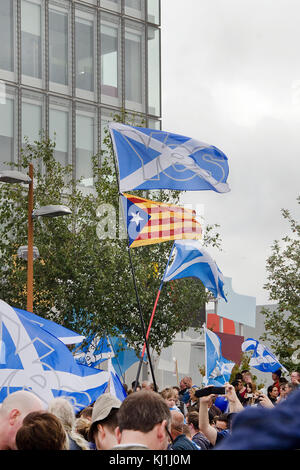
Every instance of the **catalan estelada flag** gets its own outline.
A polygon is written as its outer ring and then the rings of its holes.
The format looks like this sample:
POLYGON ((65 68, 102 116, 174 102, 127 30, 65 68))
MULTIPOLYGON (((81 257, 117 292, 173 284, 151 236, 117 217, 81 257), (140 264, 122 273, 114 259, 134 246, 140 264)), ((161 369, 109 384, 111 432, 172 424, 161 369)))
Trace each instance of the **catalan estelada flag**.
POLYGON ((171 240, 184 239, 202 239, 202 229, 200 224, 196 219, 196 212, 179 206, 150 200, 124 193, 121 197, 123 203, 125 219, 129 240, 129 246, 134 247, 151 244, 159 243, 171 240))

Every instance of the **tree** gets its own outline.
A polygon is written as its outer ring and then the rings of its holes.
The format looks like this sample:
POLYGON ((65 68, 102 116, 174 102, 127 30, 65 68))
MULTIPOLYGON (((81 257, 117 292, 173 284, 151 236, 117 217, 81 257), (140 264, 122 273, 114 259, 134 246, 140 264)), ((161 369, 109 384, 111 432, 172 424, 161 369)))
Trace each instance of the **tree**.
MULTIPOLYGON (((99 155, 93 156, 94 180, 94 191, 84 196, 78 181, 73 180, 71 166, 63 167, 54 157, 55 143, 42 134, 40 141, 25 144, 20 156, 20 168, 25 173, 31 161, 34 165, 34 207, 51 204, 64 204, 71 208, 72 215, 55 218, 38 218, 34 223, 34 243, 39 249, 40 257, 34 261, 34 312, 86 335, 97 333, 103 335, 122 332, 131 346, 139 350, 144 342, 128 253, 127 242, 122 224, 119 220, 119 197, 115 170, 112 164, 112 148, 108 134, 106 138, 108 149, 102 156, 102 162, 99 166, 99 155)), ((0 255, 1 267, 0 294, 2 299, 15 307, 26 309, 26 262, 16 256, 18 247, 27 244, 27 188, 21 185, 1 183, 0 196, 2 203, 0 209, 0 255)), ((150 335, 150 345, 158 354, 163 347, 169 346, 177 332, 186 330, 197 317, 201 306, 207 301, 207 294, 200 281, 192 278, 165 283, 150 335)), ((137 285, 144 321, 148 325, 157 291, 161 281, 172 243, 168 242, 137 248, 131 250, 137 285)), ((159 191, 150 198, 171 202, 178 201, 179 193, 159 191)), ((206 232, 205 243, 220 246, 220 236, 211 225, 206 232)))
MULTIPOLYGON (((267 260, 266 268, 268 273, 267 282, 263 287, 269 291, 269 298, 278 304, 276 310, 272 312, 268 308, 264 308, 262 311, 266 318, 265 323, 266 332, 261 339, 270 341, 271 347, 273 352, 288 370, 298 367, 300 362, 299 345, 299 337, 300 317, 299 313, 300 303, 300 224, 292 216, 289 210, 282 209, 282 214, 290 226, 290 234, 282 238, 281 241, 275 240, 272 246, 272 254, 267 260)), ((300 196, 296 199, 300 204, 300 196)))

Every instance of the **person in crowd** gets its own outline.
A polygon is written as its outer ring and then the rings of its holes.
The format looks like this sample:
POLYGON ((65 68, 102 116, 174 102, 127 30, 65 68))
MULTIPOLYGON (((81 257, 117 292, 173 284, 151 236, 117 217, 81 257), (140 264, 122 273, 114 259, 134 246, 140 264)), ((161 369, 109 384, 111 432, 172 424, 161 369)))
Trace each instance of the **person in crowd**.
POLYGON ((290 375, 291 381, 292 384, 296 384, 299 388, 300 382, 300 372, 298 371, 292 371, 290 375))
POLYGON ((219 416, 215 416, 213 420, 213 425, 216 429, 219 433, 220 432, 226 429, 229 429, 229 424, 228 413, 223 413, 219 416))
POLYGON ((182 413, 177 411, 171 411, 171 435, 173 442, 168 448, 171 450, 181 451, 184 450, 196 450, 195 444, 191 440, 187 438, 183 431, 184 421, 184 417, 182 413))
POLYGON ((251 406, 255 404, 256 398, 256 390, 257 392, 256 384, 254 383, 249 382, 247 383, 246 384, 246 392, 244 396, 243 405, 244 406, 251 406))
POLYGON ((190 398, 189 393, 189 389, 193 386, 192 379, 191 377, 187 376, 185 376, 182 380, 181 378, 180 384, 179 399, 186 405, 188 402, 190 398))
POLYGON ((203 433, 200 432, 199 427, 199 413, 196 411, 192 411, 187 414, 186 419, 187 424, 189 427, 191 434, 192 440, 203 450, 207 450, 210 448, 210 444, 209 440, 205 437, 203 433))
POLYGON ((279 395, 279 391, 277 386, 273 384, 274 385, 270 385, 267 389, 267 395, 271 402, 275 405, 277 403, 277 399, 279 395))
POLYGON ((21 426, 16 435, 16 444, 17 450, 28 450, 32 451, 39 450, 46 450, 53 451, 68 450, 68 438, 60 419, 51 413, 44 411, 35 411, 26 415, 21 426))
POLYGON ((72 405, 69 400, 63 397, 57 397, 50 401, 48 407, 48 411, 56 416, 60 419, 65 430, 67 434, 69 443, 69 450, 90 450, 89 443, 84 439, 82 435, 75 431, 75 427, 76 419, 74 409, 72 405))
POLYGON ((215 451, 220 450, 295 450, 300 448, 300 390, 297 389, 288 395, 287 399, 277 405, 270 408, 248 407, 241 413, 237 413, 233 420, 231 434, 214 448, 215 451))
POLYGON ((91 405, 84 408, 79 412, 77 416, 80 417, 85 418, 91 420, 91 418, 93 410, 93 405, 92 407, 91 405))
POLYGON ((143 390, 138 393, 132 393, 123 401, 118 413, 118 425, 115 432, 118 444, 110 449, 112 450, 166 450, 169 442, 171 418, 169 407, 159 393, 152 391, 145 391, 143 390))
MULTIPOLYGON (((199 420, 199 429, 207 438, 210 442, 213 447, 223 439, 229 435, 230 429, 219 431, 209 422, 208 408, 211 398, 211 394, 206 396, 200 397, 199 420)), ((237 396, 234 388, 231 384, 227 383, 225 385, 225 393, 226 397, 229 402, 229 407, 230 413, 237 413, 245 409, 244 408, 237 396)))
POLYGON ((244 370, 242 373, 242 377, 243 377, 242 379, 244 383, 245 387, 247 383, 253 383, 253 378, 251 372, 248 370, 244 370))
POLYGON ((278 404, 286 399, 288 394, 288 383, 287 381, 285 382, 281 382, 280 385, 279 395, 277 399, 277 404, 278 404))
POLYGON ((153 390, 151 382, 147 380, 143 381, 142 384, 141 389, 144 390, 153 390))
POLYGON ((196 450, 201 450, 201 446, 200 448, 192 439, 192 436, 191 431, 188 425, 187 424, 183 424, 183 433, 191 442, 195 449, 196 450))
POLYGON ((186 409, 187 407, 187 412, 194 411, 198 411, 199 409, 199 398, 195 396, 195 393, 198 388, 199 387, 193 386, 189 389, 189 396, 190 398, 187 404, 186 409))
POLYGON ((280 381, 281 375, 282 373, 280 369, 279 369, 272 373, 273 386, 277 388, 279 394, 280 386, 280 381))
POLYGON ((173 388, 169 387, 167 387, 160 392, 160 394, 165 401, 171 411, 172 410, 180 411, 176 404, 176 400, 177 396, 176 393, 173 388))
POLYGON ((176 386, 173 386, 172 388, 174 392, 175 396, 175 405, 179 411, 181 411, 185 416, 186 412, 186 405, 180 400, 179 395, 180 387, 176 386))
POLYGON ((88 435, 88 441, 95 443, 97 450, 108 450, 118 443, 115 434, 115 430, 118 424, 118 413, 122 402, 112 395, 108 393, 101 394, 94 404, 91 424, 88 435))
POLYGON ((141 385, 138 381, 136 384, 136 380, 134 380, 131 385, 132 385, 132 391, 133 391, 137 392, 141 390, 141 385))
POLYGON ((20 390, 10 394, 4 399, 0 408, 0 450, 16 450, 16 443, 15 441, 17 432, 22 425, 23 421, 27 414, 34 411, 43 411, 44 406, 40 399, 32 392, 24 390, 20 390))
POLYGON ((81 417, 77 418, 76 417, 75 426, 75 431, 81 435, 82 435, 84 439, 88 442, 89 442, 89 447, 94 450, 96 447, 94 443, 90 442, 89 441, 89 431, 91 424, 91 419, 79 416, 81 417))
POLYGON ((243 382, 241 377, 237 377, 239 378, 235 378, 235 379, 231 384, 234 386, 236 394, 242 404, 244 403, 246 388, 243 382))

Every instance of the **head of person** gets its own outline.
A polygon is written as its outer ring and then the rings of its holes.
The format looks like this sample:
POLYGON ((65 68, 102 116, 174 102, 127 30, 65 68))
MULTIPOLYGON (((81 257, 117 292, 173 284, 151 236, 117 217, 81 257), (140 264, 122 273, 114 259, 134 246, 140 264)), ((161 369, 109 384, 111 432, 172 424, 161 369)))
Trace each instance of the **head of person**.
POLYGON ((292 371, 290 375, 291 381, 294 384, 299 385, 300 383, 300 372, 298 371, 292 371))
POLYGON ((171 411, 171 435, 173 439, 173 440, 177 438, 176 437, 183 434, 184 416, 181 412, 175 411, 171 411))
POLYGON ((139 382, 135 382, 137 381, 135 379, 132 383, 132 390, 135 391, 139 391, 141 390, 141 386, 139 382))
POLYGON ((25 416, 34 411, 43 411, 44 406, 40 399, 32 392, 24 390, 20 390, 10 394, 5 398, 0 409, 0 450, 8 449, 9 450, 16 450, 16 443, 15 441, 17 432, 22 425, 25 416))
POLYGON ((164 399, 157 392, 141 390, 139 393, 134 393, 125 398, 120 407, 118 414, 118 426, 116 429, 116 436, 118 444, 137 443, 145 445, 152 450, 163 450, 167 449, 169 439, 168 430, 170 426, 171 417, 169 408, 164 399))
POLYGON ((142 390, 152 390, 151 384, 150 381, 146 381, 148 380, 142 382, 142 390))
POLYGON ((247 372, 244 372, 243 376, 243 380, 246 386, 247 383, 252 383, 252 373, 251 375, 250 371, 245 371, 247 372))
POLYGON ((238 392, 242 390, 244 386, 243 382, 241 378, 236 378, 232 383, 232 384, 234 387, 236 392, 238 392))
POLYGON ((267 390, 267 395, 270 399, 275 400, 276 400, 279 394, 278 388, 276 386, 272 385, 270 385, 267 390))
POLYGON ((175 406, 176 402, 176 394, 173 388, 165 388, 161 393, 162 398, 164 399, 169 408, 173 408, 175 406))
POLYGON ((37 412, 32 412, 25 416, 23 422, 16 435, 16 446, 18 450, 68 450, 68 442, 66 433, 60 420, 54 415, 46 411, 35 411, 37 412))
POLYGON ((122 402, 112 395, 108 393, 101 394, 94 404, 90 429, 89 428, 88 440, 95 443, 97 450, 108 450, 118 443, 115 434, 115 430, 118 424, 118 413, 122 402))
POLYGON ((228 420, 228 415, 225 413, 218 416, 218 415, 214 417, 213 422, 214 426, 216 429, 216 430, 220 432, 226 429, 228 429, 229 425, 228 420))
POLYGON ((280 378, 282 373, 280 369, 276 370, 276 371, 272 373, 272 378, 273 382, 278 382, 280 378))
POLYGON ((48 411, 54 415, 59 418, 67 434, 68 438, 70 442, 70 450, 72 450, 73 442, 74 440, 75 446, 79 446, 83 450, 89 450, 88 444, 85 440, 81 434, 77 433, 75 428, 76 423, 76 419, 74 407, 68 399, 63 397, 58 397, 51 400, 48 406, 48 411))
POLYGON ((189 390, 189 392, 190 400, 194 402, 198 402, 199 400, 199 398, 195 396, 195 393, 197 389, 198 391, 198 387, 191 387, 189 390))
POLYGON ((198 432, 199 432, 199 413, 196 411, 192 411, 188 413, 186 417, 186 421, 191 431, 192 436, 193 435, 198 432))

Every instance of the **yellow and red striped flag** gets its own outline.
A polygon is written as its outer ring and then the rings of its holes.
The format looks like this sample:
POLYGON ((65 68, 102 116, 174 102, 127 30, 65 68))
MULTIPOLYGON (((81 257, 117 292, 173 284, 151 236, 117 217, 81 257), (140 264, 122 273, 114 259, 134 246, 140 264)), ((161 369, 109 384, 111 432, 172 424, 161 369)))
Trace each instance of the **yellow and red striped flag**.
POLYGON ((134 247, 151 244, 155 244, 171 240, 186 239, 202 239, 202 229, 200 224, 196 219, 196 211, 179 206, 150 200, 124 193, 122 197, 125 218, 129 239, 129 246, 134 247))

